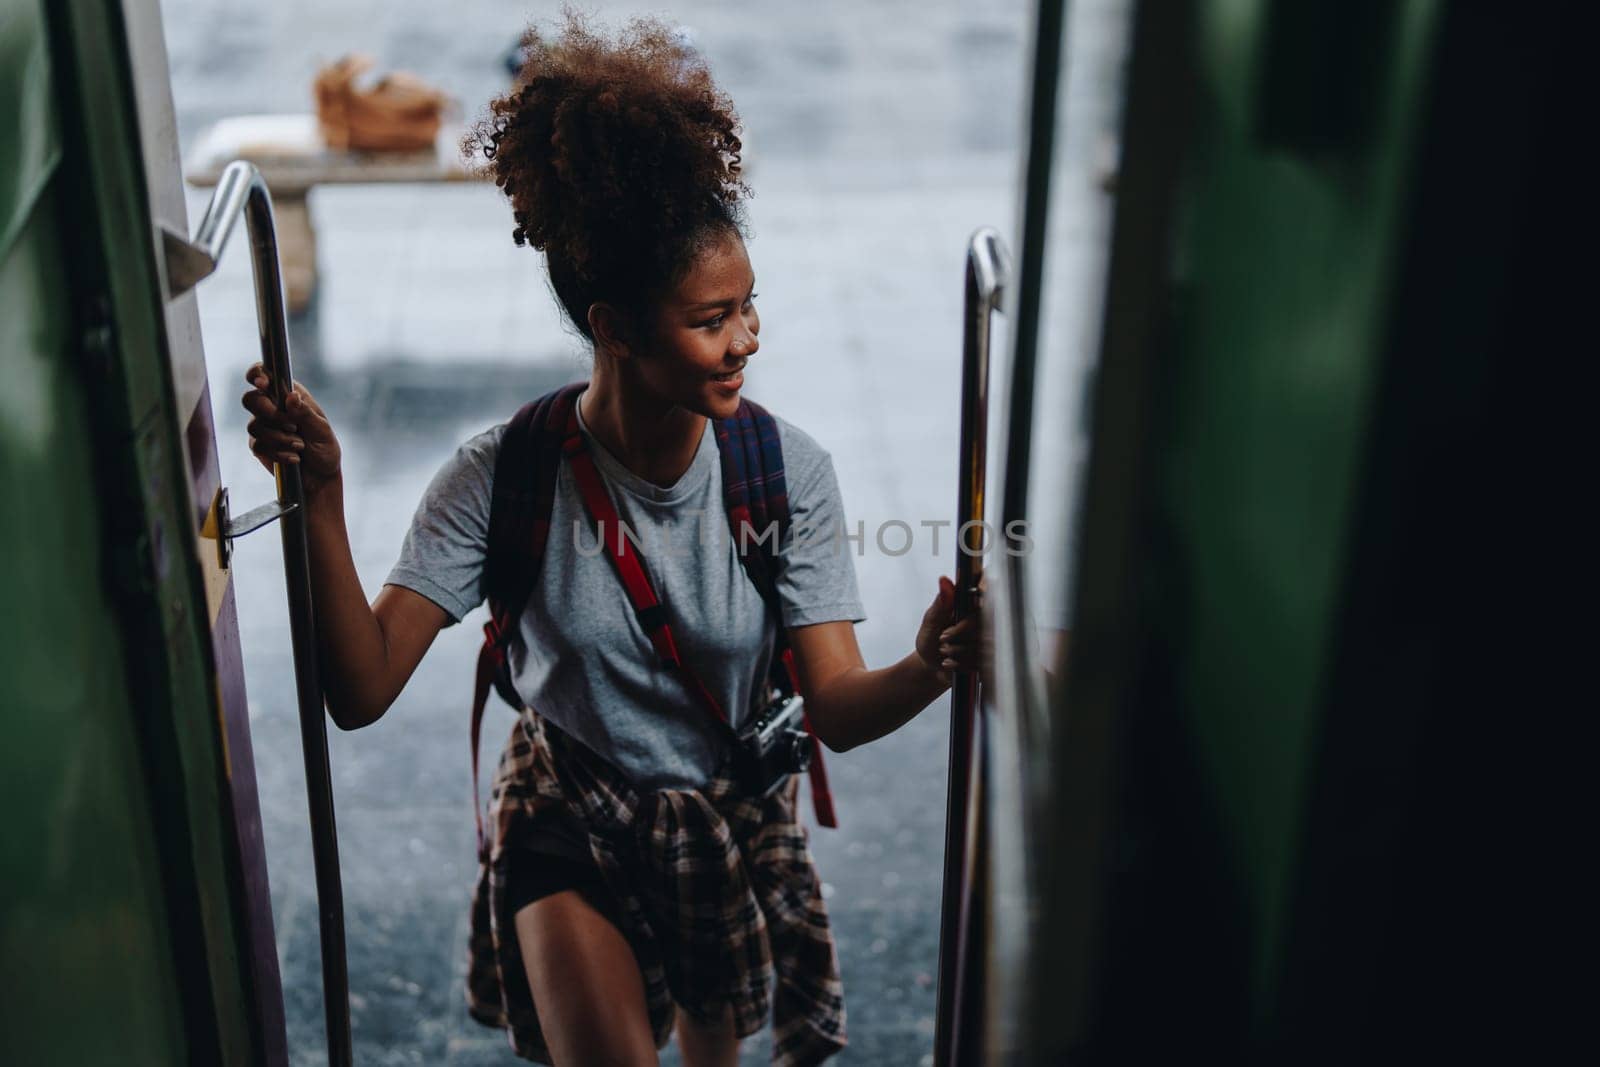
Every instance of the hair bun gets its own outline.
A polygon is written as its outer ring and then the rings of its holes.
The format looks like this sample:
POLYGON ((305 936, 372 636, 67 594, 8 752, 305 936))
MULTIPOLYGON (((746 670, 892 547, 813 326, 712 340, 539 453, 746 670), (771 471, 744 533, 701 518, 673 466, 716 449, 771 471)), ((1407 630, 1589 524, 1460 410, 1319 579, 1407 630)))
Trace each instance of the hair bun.
POLYGON ((657 19, 638 18, 610 36, 593 29, 583 17, 569 10, 553 38, 532 27, 522 41, 525 60, 513 90, 491 102, 488 115, 467 134, 466 149, 486 160, 486 169, 512 202, 515 240, 546 252, 554 278, 557 268, 589 281, 606 277, 620 257, 664 269, 675 259, 675 246, 710 222, 738 222, 739 203, 749 192, 741 179, 739 121, 730 99, 715 86, 704 61, 677 31, 657 19))

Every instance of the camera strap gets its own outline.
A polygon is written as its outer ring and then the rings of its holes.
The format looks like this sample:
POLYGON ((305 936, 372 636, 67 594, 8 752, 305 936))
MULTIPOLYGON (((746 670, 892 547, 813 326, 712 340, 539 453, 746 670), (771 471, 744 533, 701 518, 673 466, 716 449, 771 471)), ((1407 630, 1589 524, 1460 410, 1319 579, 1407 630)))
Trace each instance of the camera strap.
MULTIPOLYGON (((711 691, 679 654, 665 610, 654 590, 636 547, 622 532, 621 520, 583 441, 574 404, 563 448, 584 504, 621 581, 639 622, 651 641, 663 666, 677 674, 712 716, 731 732, 731 722, 711 691), (613 538, 606 538, 607 529, 615 531, 613 538)), ((820 826, 835 827, 837 822, 820 744, 807 718, 805 724, 813 751, 809 772, 814 807, 820 826)), ((773 651, 781 658, 782 668, 797 693, 798 681, 791 650, 785 645, 773 651)))
MULTIPOLYGON (((478 777, 481 726, 490 691, 497 689, 512 708, 524 706, 509 677, 508 652, 543 559, 560 459, 566 455, 589 517, 617 531, 621 545, 602 538, 643 629, 664 666, 677 672, 693 695, 731 735, 732 725, 715 697, 681 658, 666 616, 636 550, 621 533, 620 519, 584 444, 576 413, 577 399, 587 383, 577 381, 525 405, 509 423, 496 464, 485 577, 491 613, 477 665, 470 733, 474 806, 480 863, 489 861, 490 842, 484 828, 478 777)), ((781 524, 788 514, 781 451, 774 419, 751 401, 743 401, 736 416, 715 424, 723 477, 724 506, 732 530, 763 529, 775 519, 781 524)), ((807 717, 813 752, 809 773, 812 797, 819 826, 838 826, 821 745, 807 717)), ((768 681, 784 693, 799 693, 798 678, 786 632, 780 627, 768 681)), ((778 607, 770 562, 761 552, 740 555, 748 577, 775 612, 778 607)))
POLYGON ((714 695, 680 655, 668 621, 667 613, 651 584, 635 545, 623 534, 621 521, 582 438, 574 405, 563 447, 580 494, 591 519, 597 525, 599 537, 612 561, 637 618, 653 646, 662 665, 677 674, 712 717, 731 729, 730 721, 714 695), (605 536, 608 529, 616 532, 612 538, 605 536))

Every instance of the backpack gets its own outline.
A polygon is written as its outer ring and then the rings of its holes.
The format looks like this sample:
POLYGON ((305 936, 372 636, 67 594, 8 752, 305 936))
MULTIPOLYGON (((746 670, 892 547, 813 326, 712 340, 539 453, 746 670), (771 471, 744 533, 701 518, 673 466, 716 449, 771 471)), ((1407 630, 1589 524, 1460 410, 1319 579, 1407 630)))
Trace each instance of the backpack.
MULTIPOLYGON (((502 439, 494 472, 485 574, 490 617, 478 658, 471 727, 474 804, 480 860, 487 863, 488 851, 478 794, 479 745, 483 715, 491 686, 515 710, 524 707, 509 678, 507 648, 519 629, 519 619, 534 588, 546 548, 559 466, 578 396, 588 383, 577 381, 525 404, 510 421, 502 439)), ((774 613, 779 609, 775 582, 778 546, 790 522, 779 431, 769 411, 743 397, 734 416, 713 423, 721 464, 724 506, 735 546, 746 542, 741 533, 746 527, 760 534, 776 522, 778 537, 756 537, 757 550, 739 552, 746 574, 774 613)), ((837 825, 820 744, 807 721, 814 750, 809 774, 817 823, 830 828, 837 825)), ((795 693, 799 687, 791 649, 780 617, 768 680, 783 693, 795 693)), ((665 624, 663 612, 654 624, 665 624)))

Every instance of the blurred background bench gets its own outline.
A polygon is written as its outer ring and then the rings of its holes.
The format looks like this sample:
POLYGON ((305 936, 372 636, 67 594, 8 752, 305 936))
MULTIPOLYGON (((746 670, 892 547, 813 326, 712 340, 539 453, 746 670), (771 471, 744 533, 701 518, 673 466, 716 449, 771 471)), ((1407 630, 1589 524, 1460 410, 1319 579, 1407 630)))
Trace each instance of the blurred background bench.
POLYGON ((240 115, 223 119, 206 129, 197 139, 183 167, 188 184, 201 188, 214 187, 227 164, 237 159, 246 159, 257 166, 272 192, 287 303, 291 314, 299 315, 309 307, 317 285, 316 230, 308 205, 309 192, 318 185, 339 184, 459 182, 479 179, 461 161, 459 147, 460 129, 447 126, 441 131, 432 152, 363 152, 329 149, 320 135, 315 114, 240 115))

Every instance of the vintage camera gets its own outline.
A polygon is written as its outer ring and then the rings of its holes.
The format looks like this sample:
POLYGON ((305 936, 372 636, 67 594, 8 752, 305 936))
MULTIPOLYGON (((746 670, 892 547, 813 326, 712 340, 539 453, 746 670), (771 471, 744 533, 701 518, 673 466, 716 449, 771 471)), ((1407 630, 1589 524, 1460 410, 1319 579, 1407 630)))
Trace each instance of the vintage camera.
POLYGON ((786 782, 789 776, 807 770, 812 760, 812 742, 805 728, 803 699, 798 695, 785 696, 774 692, 774 698, 737 734, 734 755, 734 769, 739 782, 753 796, 766 797, 786 782))

